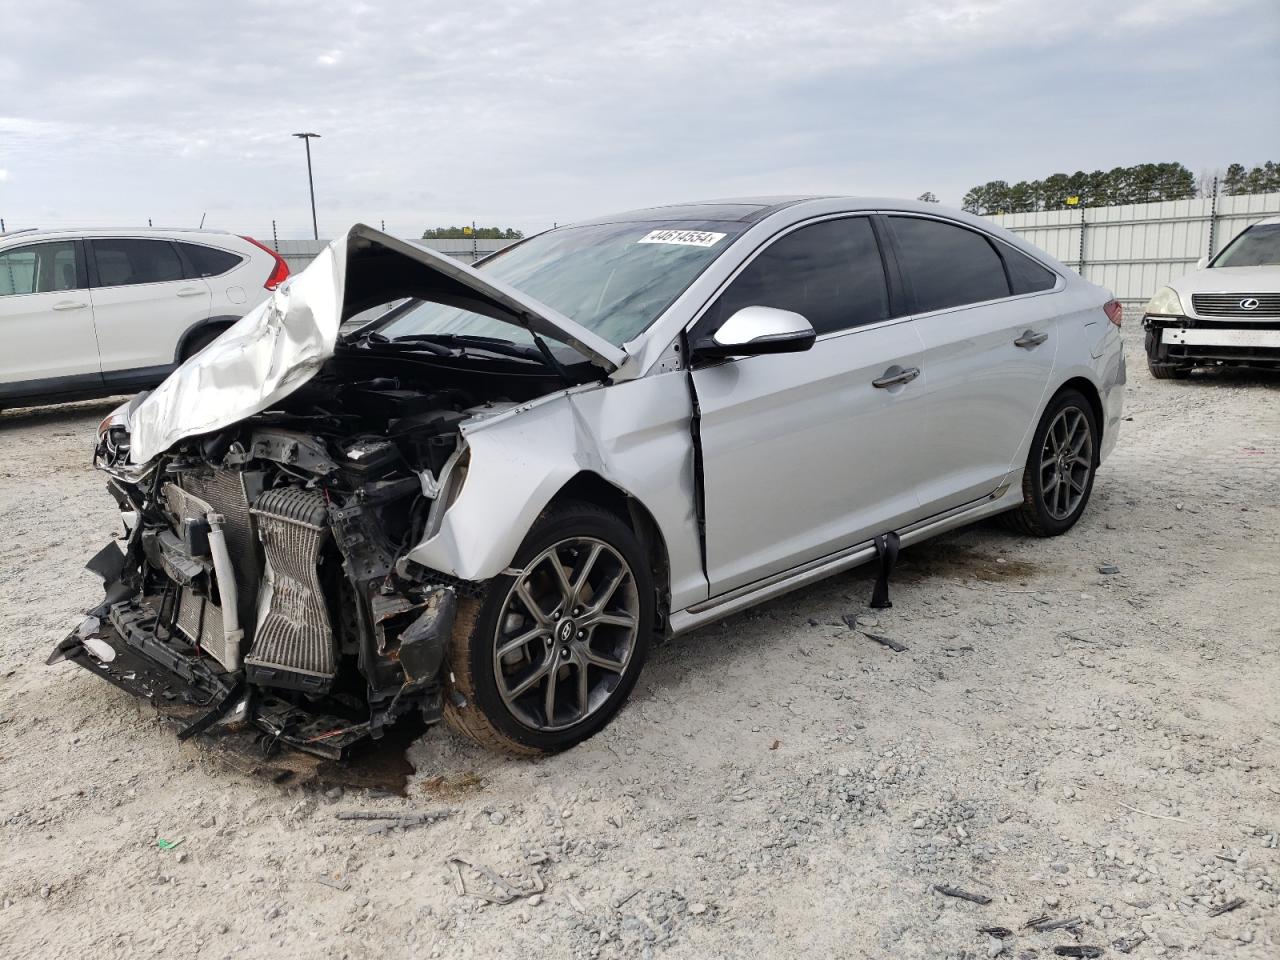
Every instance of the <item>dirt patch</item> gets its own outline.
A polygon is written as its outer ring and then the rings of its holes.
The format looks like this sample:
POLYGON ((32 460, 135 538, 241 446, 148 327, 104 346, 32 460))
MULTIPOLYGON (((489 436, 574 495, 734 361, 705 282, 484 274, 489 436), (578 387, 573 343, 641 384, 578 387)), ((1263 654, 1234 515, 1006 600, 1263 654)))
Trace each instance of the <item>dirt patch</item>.
MULTIPOLYGON (((971 579, 994 583, 1009 581, 1026 581, 1041 574, 1041 567, 1037 562, 1000 555, 954 540, 945 540, 932 543, 928 542, 911 547, 902 553, 895 576, 919 582, 937 578, 971 579)), ((1052 576, 1051 570, 1044 575, 1052 576)))

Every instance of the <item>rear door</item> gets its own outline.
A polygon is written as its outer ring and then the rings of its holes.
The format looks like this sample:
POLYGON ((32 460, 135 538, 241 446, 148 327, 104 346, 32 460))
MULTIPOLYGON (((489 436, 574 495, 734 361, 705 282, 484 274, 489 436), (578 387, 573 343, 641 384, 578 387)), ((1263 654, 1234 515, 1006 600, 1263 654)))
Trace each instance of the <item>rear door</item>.
POLYGON ((712 596, 827 555, 911 521, 920 511, 913 484, 920 455, 923 420, 917 385, 909 375, 900 383, 884 383, 885 376, 920 368, 921 345, 909 318, 891 302, 884 266, 870 218, 858 215, 806 224, 774 240, 739 273, 695 327, 692 338, 715 329, 742 306, 764 305, 804 314, 819 336, 808 352, 749 357, 697 366, 692 373, 699 405, 705 500, 707 564, 712 596))
POLYGON ((91 387, 101 382, 98 351, 81 241, 73 240, 47 240, 0 250, 0 396, 91 387), (39 385, 30 381, 47 381, 39 385))
POLYGON ((953 221, 920 216, 892 215, 886 218, 904 285, 912 301, 914 323, 924 347, 921 393, 928 407, 925 434, 925 457, 917 489, 923 508, 930 515, 976 500, 995 492, 1008 473, 1025 434, 1032 428, 1051 374, 1060 334, 1055 324, 1058 276, 1007 245, 953 221))
POLYGON ((99 238, 89 240, 93 311, 100 346, 103 375, 108 382, 126 371, 160 372, 173 364, 180 337, 187 330, 210 316, 211 294, 207 282, 200 278, 184 279, 184 264, 173 243, 163 239, 99 238))

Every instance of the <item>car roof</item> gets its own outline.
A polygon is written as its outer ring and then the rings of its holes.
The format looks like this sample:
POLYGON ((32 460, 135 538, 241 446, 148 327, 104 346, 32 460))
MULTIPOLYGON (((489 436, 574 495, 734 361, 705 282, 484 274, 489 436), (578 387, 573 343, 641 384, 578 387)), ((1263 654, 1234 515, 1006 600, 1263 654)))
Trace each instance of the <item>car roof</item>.
POLYGON ((824 194, 788 196, 758 196, 698 201, 638 209, 579 221, 569 225, 573 227, 613 223, 663 221, 706 221, 739 222, 750 226, 784 210, 794 216, 803 215, 804 208, 816 205, 828 210, 834 206, 850 212, 876 210, 929 213, 955 219, 970 220, 967 214, 939 204, 905 199, 824 194))
POLYGON ((125 237, 154 236, 160 238, 177 235, 192 238, 203 236, 227 238, 233 236, 229 231, 209 228, 172 228, 136 227, 134 228, 80 228, 32 229, 12 231, 0 234, 0 242, 19 237, 25 240, 31 239, 105 237, 125 237))
POLYGON ((808 200, 821 199, 817 196, 768 196, 718 199, 686 202, 639 209, 611 214, 575 222, 571 226, 581 226, 614 223, 668 221, 711 221, 755 223, 775 212, 808 200))

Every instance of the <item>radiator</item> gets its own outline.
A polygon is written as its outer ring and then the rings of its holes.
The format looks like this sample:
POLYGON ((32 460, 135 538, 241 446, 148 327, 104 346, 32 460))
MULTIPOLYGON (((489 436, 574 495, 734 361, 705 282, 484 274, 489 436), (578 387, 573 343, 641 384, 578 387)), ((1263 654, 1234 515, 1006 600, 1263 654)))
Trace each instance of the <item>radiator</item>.
POLYGON ((251 677, 263 683, 307 689, 326 687, 336 673, 338 654, 318 571, 321 552, 329 535, 326 503, 319 492, 290 487, 271 490, 258 497, 251 510, 264 555, 265 565, 255 637, 245 662, 251 677))

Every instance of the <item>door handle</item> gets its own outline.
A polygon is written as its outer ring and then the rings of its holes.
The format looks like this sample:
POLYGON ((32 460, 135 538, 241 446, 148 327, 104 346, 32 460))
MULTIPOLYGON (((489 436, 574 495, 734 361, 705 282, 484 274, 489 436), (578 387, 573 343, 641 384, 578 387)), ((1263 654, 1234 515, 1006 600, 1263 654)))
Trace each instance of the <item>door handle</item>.
POLYGON ((872 381, 873 388, 885 388, 911 382, 920 375, 920 369, 915 367, 903 369, 894 372, 895 368, 891 367, 883 376, 872 381))
POLYGON ((1021 336, 1014 341, 1014 345, 1021 348, 1031 349, 1045 342, 1048 338, 1048 333, 1044 332, 1037 332, 1030 330, 1026 330, 1021 336))
POLYGON ((205 294, 204 290, 197 288, 184 288, 176 292, 178 297, 184 297, 199 296, 205 294))
POLYGON ((56 311, 66 311, 82 309, 88 306, 85 302, 64 301, 53 305, 52 309, 56 311))

